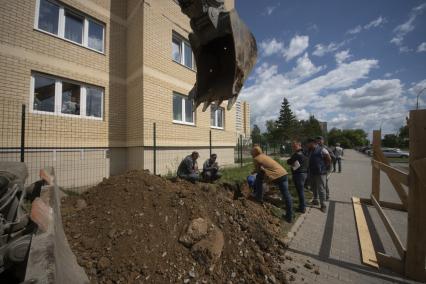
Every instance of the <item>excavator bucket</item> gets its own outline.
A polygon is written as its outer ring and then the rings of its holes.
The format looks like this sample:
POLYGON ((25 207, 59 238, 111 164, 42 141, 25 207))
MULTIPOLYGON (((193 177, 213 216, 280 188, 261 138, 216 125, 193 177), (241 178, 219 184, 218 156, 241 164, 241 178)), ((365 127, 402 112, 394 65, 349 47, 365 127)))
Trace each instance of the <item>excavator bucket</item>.
POLYGON ((194 53, 197 69, 196 82, 193 88, 190 92, 190 98, 193 99, 196 107, 204 103, 203 111, 205 111, 212 102, 218 105, 224 101, 228 101, 228 111, 234 105, 245 81, 256 63, 257 55, 257 47, 255 38, 237 14, 236 10, 226 11, 224 7, 224 0, 178 0, 183 13, 187 15, 191 20, 191 27, 193 31, 189 36, 190 43, 194 53))

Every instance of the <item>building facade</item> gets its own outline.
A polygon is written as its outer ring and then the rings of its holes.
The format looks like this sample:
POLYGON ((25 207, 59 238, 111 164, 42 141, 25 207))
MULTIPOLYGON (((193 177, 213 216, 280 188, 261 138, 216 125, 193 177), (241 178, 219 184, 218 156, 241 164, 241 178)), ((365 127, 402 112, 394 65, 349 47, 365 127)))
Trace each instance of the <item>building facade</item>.
POLYGON ((236 133, 237 137, 238 137, 242 136, 245 140, 249 140, 251 135, 250 120, 250 106, 248 102, 239 100, 236 103, 235 109, 236 113, 236 133))
MULTIPOLYGON (((173 173, 182 157, 195 150, 199 151, 203 160, 208 158, 211 132, 212 149, 217 153, 222 164, 233 164, 233 148, 236 142, 235 127, 235 108, 227 112, 223 106, 215 106, 202 113, 200 108, 194 111, 187 95, 195 83, 196 69, 191 49, 187 39, 190 31, 189 19, 181 13, 179 5, 173 0, 19 0, 21 1, 0 1, 0 102, 3 113, 0 117, 0 160, 13 160, 21 141, 21 105, 25 104, 25 160, 29 167, 36 169, 43 166, 55 166, 60 186, 77 187, 95 183, 107 176, 135 169, 154 169, 154 145, 156 150, 155 166, 158 174, 173 173)), ((226 1, 227 8, 233 8, 233 1, 226 1)), ((30 171, 30 179, 35 178, 36 172, 30 171)))

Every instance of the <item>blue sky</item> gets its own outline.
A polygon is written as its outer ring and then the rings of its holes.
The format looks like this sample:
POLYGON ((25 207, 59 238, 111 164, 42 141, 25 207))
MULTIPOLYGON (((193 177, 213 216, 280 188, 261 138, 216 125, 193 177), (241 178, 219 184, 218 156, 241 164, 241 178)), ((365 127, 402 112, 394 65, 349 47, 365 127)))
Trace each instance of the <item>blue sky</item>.
MULTIPOLYGON (((426 0, 359 0, 355 1, 327 0, 316 1, 312 0, 285 1, 281 0, 236 0, 236 9, 255 36, 258 44, 259 54, 258 61, 239 98, 250 101, 253 124, 258 124, 263 130, 266 119, 276 119, 282 99, 286 96, 299 119, 304 119, 313 113, 318 119, 329 122, 329 127, 348 128, 362 128, 369 132, 382 126, 383 133, 396 132, 399 127, 404 124, 409 109, 414 109, 416 102, 416 94, 426 86, 426 0)), ((421 97, 420 106, 426 109, 426 90, 421 97)))

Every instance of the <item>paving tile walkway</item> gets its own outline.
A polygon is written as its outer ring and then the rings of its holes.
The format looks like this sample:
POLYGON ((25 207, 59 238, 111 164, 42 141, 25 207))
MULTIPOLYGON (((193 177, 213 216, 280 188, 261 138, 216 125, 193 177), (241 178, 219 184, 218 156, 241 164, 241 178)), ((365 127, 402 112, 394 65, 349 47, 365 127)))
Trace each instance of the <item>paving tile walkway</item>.
MULTIPOLYGON (((356 151, 346 150, 343 164, 343 173, 332 173, 329 183, 331 192, 327 213, 322 213, 317 207, 311 207, 305 215, 289 245, 287 256, 293 260, 288 262, 288 269, 296 267, 297 273, 288 272, 293 275, 294 283, 415 283, 385 269, 374 269, 362 264, 353 208, 351 201, 351 196, 369 197, 371 190, 371 165, 370 158, 356 151), (306 263, 311 264, 315 265, 313 270, 305 267, 306 263), (315 272, 316 267, 320 268, 315 272)), ((374 224, 372 232, 374 245, 382 251, 397 257, 397 253, 387 232, 375 209, 364 206, 367 223, 374 224)), ((406 239, 407 214, 402 212, 386 210, 390 220, 404 243, 406 239)), ((398 202, 398 197, 388 179, 382 174, 381 200, 398 202)))

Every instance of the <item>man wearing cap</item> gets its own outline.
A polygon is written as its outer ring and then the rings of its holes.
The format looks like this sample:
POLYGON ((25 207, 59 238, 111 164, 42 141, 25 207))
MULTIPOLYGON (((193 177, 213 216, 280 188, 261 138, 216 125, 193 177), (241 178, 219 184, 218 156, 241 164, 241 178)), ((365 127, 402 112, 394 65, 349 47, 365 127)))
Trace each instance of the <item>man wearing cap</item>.
POLYGON ((194 183, 199 180, 199 174, 197 160, 199 156, 198 152, 194 151, 191 155, 186 156, 181 162, 178 168, 177 173, 178 177, 189 181, 193 183, 194 183))
POLYGON ((336 158, 336 162, 334 162, 334 168, 333 172, 337 171, 336 170, 336 163, 337 161, 338 168, 338 172, 341 173, 341 161, 344 154, 344 151, 342 147, 340 147, 340 143, 336 143, 335 149, 334 150, 334 154, 336 158))
POLYGON ((329 154, 327 150, 319 145, 316 139, 308 139, 307 144, 310 153, 309 158, 309 162, 308 171, 314 198, 312 202, 313 205, 318 205, 319 203, 322 212, 326 212, 326 207, 325 203, 326 195, 326 188, 327 168, 331 163, 331 159, 329 154))
POLYGON ((219 173, 219 167, 217 161, 217 156, 216 154, 212 154, 209 159, 207 159, 203 165, 203 170, 202 175, 204 180, 209 182, 213 182, 221 177, 221 173, 219 173))
POLYGON ((257 194, 257 198, 262 198, 263 194, 263 190, 262 186, 263 182, 263 178, 265 177, 277 185, 280 190, 286 205, 286 213, 284 217, 285 220, 291 224, 293 216, 292 207, 292 199, 288 187, 288 174, 286 170, 277 162, 271 158, 264 154, 259 146, 254 146, 251 153, 254 160, 254 165, 255 167, 254 172, 257 173, 255 184, 255 191, 257 194))

